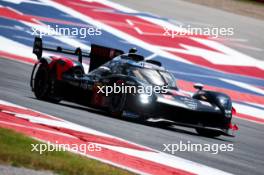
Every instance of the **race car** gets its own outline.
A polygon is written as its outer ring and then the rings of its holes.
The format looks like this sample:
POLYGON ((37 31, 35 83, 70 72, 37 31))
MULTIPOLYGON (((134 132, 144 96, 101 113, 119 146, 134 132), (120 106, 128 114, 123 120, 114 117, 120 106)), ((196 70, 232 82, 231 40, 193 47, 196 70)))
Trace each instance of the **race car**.
POLYGON ((204 90, 202 84, 195 84, 194 87, 198 91, 192 95, 179 89, 176 84, 177 81, 173 74, 166 70, 159 61, 153 60, 147 60, 141 55, 137 54, 135 48, 130 49, 128 53, 118 49, 92 44, 90 52, 83 52, 79 47, 74 50, 64 49, 61 47, 54 48, 44 47, 41 38, 36 37, 33 46, 33 53, 38 57, 38 62, 34 65, 30 81, 31 87, 37 99, 49 101, 57 103, 62 100, 68 101, 104 110, 114 117, 125 118, 131 118, 141 121, 161 121, 163 120, 172 125, 178 125, 195 128, 198 134, 209 137, 216 137, 221 135, 230 136, 234 136, 232 132, 238 128, 231 123, 232 117, 236 110, 232 107, 232 100, 228 95, 218 92, 204 90), (90 62, 88 71, 86 74, 82 62, 85 56, 90 62), (58 55, 42 56, 43 50, 56 53, 58 55), (78 57, 78 60, 63 56, 66 54, 78 57), (123 90, 128 86, 133 92, 123 90), (120 90, 115 93, 115 88, 120 90))

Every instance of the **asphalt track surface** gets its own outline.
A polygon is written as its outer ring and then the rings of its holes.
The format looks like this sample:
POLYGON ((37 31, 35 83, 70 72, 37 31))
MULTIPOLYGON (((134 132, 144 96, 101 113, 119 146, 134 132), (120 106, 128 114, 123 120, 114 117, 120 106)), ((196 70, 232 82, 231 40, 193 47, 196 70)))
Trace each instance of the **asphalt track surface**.
POLYGON ((235 138, 221 137, 215 139, 198 136, 193 129, 190 129, 179 127, 168 129, 155 126, 145 125, 124 120, 117 119, 109 117, 102 113, 85 107, 69 103, 63 102, 59 104, 54 104, 47 102, 36 100, 30 89, 29 81, 32 68, 32 65, 28 65, 23 63, 0 58, 0 83, 0 93, 1 99, 39 111, 65 119, 78 124, 82 125, 131 141, 162 151, 164 149, 163 144, 170 144, 190 141, 191 143, 212 144, 225 144, 234 143, 234 152, 219 152, 218 154, 214 154, 206 152, 178 152, 174 155, 213 167, 218 169, 237 174, 263 174, 264 158, 263 146, 264 134, 264 129, 262 125, 238 119, 234 119, 234 122, 238 124, 240 129, 235 138))
POLYGON ((139 11, 153 14, 161 16, 170 19, 172 23, 177 24, 182 24, 185 26, 189 24, 193 26, 200 27, 227 27, 225 28, 234 27, 234 35, 229 39, 234 40, 239 40, 242 42, 236 43, 228 42, 224 43, 230 47, 240 51, 253 57, 259 59, 264 60, 263 53, 264 55, 264 37, 263 33, 264 29, 264 21, 262 20, 256 19, 227 12, 209 7, 191 3, 185 1, 179 0, 165 0, 145 1, 117 0, 113 0, 113 1, 125 6, 139 11))

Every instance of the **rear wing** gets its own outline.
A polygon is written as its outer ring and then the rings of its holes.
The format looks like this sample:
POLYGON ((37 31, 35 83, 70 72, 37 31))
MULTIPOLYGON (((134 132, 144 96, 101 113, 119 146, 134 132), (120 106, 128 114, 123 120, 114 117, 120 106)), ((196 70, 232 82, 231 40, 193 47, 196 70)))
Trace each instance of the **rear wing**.
POLYGON ((89 53, 87 52, 83 52, 79 47, 74 50, 67 49, 63 49, 62 47, 51 48, 47 47, 43 47, 42 40, 41 38, 37 37, 36 36, 34 41, 33 48, 33 53, 37 56, 38 60, 41 59, 43 51, 43 50, 55 52, 67 54, 78 56, 78 60, 81 64, 82 62, 82 56, 89 57, 89 53))
POLYGON ((81 64, 82 62, 82 57, 90 57, 90 59, 89 72, 97 68, 103 64, 109 61, 115 57, 119 55, 124 54, 124 51, 117 49, 107 47, 99 45, 93 44, 91 46, 91 51, 89 52, 83 52, 79 47, 74 50, 66 49, 65 49, 61 47, 51 48, 47 47, 43 47, 42 40, 40 37, 35 37, 34 43, 33 46, 33 53, 37 56, 38 60, 40 60, 42 56, 43 50, 54 52, 62 53, 72 55, 78 56, 78 60, 81 64))

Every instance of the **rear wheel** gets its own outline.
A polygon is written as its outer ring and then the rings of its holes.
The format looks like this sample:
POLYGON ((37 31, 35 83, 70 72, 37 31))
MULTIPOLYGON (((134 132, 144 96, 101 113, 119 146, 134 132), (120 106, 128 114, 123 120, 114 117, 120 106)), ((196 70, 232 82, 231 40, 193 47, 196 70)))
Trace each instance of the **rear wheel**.
POLYGON ((199 135, 207 137, 217 137, 221 135, 221 133, 219 132, 207 129, 200 128, 196 128, 196 131, 199 135))
POLYGON ((51 101, 56 103, 60 101, 59 99, 54 98, 50 96, 51 86, 51 78, 49 72, 49 68, 48 70, 47 64, 41 63, 39 64, 41 64, 38 69, 36 73, 36 75, 34 79, 34 93, 37 99, 51 101))

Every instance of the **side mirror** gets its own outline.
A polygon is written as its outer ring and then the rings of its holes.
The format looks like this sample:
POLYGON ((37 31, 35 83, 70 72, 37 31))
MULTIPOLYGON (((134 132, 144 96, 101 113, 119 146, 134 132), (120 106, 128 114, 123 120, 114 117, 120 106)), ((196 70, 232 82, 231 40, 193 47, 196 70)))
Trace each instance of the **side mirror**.
POLYGON ((138 50, 134 47, 135 48, 131 48, 129 51, 129 53, 136 53, 137 51, 138 50))
POLYGON ((199 91, 203 90, 203 87, 204 85, 200 83, 196 83, 196 85, 195 83, 193 87, 199 91))

